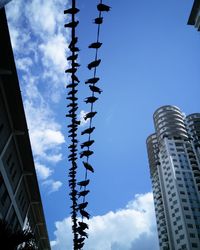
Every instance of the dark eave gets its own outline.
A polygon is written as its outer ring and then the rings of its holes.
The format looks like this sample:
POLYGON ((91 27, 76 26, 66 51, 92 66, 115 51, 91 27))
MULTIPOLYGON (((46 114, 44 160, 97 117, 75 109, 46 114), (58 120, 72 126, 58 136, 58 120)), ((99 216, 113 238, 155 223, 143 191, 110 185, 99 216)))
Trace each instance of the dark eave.
POLYGON ((200 8, 200 0, 195 0, 193 4, 193 6, 189 17, 188 22, 187 24, 190 25, 195 25, 195 23, 196 17, 200 8))

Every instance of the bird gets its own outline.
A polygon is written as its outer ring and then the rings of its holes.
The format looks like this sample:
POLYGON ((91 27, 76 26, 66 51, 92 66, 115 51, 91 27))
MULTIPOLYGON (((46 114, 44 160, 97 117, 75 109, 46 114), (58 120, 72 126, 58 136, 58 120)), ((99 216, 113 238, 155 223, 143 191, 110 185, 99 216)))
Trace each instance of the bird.
POLYGON ((84 210, 80 210, 80 212, 81 216, 82 216, 88 219, 88 221, 90 216, 89 213, 84 210))
POLYGON ((84 120, 90 119, 94 117, 97 113, 96 111, 92 111, 88 113, 84 116, 84 120))
POLYGON ((74 123, 76 125, 80 125, 81 122, 75 119, 71 121, 73 122, 71 123, 74 123))
POLYGON ((89 190, 85 190, 83 191, 82 191, 78 193, 78 197, 82 197, 81 196, 85 197, 90 191, 89 190))
POLYGON ((70 73, 74 74, 77 70, 77 68, 70 68, 66 70, 65 69, 65 73, 70 73))
POLYGON ((84 203, 80 203, 78 206, 78 209, 82 209, 81 210, 86 208, 88 204, 88 202, 82 202, 84 203))
POLYGON ((69 92, 68 93, 67 95, 74 95, 79 91, 74 89, 69 92))
POLYGON ((70 112, 68 113, 76 112, 78 108, 77 106, 76 108, 74 107, 68 111, 70 112))
POLYGON ((94 142, 94 140, 91 140, 87 141, 81 144, 81 148, 88 147, 90 147, 94 142))
POLYGON ((75 45, 78 41, 78 37, 73 37, 68 47, 69 48, 76 46, 75 45))
POLYGON ((79 52, 81 50, 77 47, 72 47, 70 48, 71 52, 79 52))
POLYGON ((78 140, 76 139, 71 139, 72 143, 78 143, 78 140))
POLYGON ((88 69, 91 70, 91 69, 96 67, 99 66, 99 65, 101 61, 101 59, 96 59, 98 60, 95 60, 88 64, 88 69))
POLYGON ((82 162, 85 168, 93 173, 94 173, 94 170, 92 166, 87 162, 83 162, 85 161, 82 162))
POLYGON ((89 103, 93 103, 98 100, 98 98, 94 96, 92 96, 85 98, 84 102, 85 100, 86 104, 89 103))
POLYGON ((76 190, 74 190, 69 193, 70 196, 74 196, 77 195, 78 191, 76 190))
MULTIPOLYGON (((78 229, 77 227, 77 231, 81 236, 86 237, 88 238, 88 234, 85 232, 79 227, 78 229)), ((87 212, 86 211, 86 213, 87 213, 87 212)), ((85 216, 84 215, 84 217, 85 217, 85 216)))
POLYGON ((100 78, 98 77, 94 77, 89 79, 88 78, 85 82, 86 84, 90 83, 94 84, 98 82, 100 78))
POLYGON ((90 127, 92 128, 85 129, 85 130, 81 132, 81 135, 88 134, 90 134, 94 131, 95 127, 90 127))
POLYGON ((84 157, 84 156, 88 157, 94 153, 93 151, 89 150, 84 150, 86 151, 82 151, 80 154, 80 158, 84 157))
POLYGON ((76 97, 68 97, 65 99, 73 101, 77 101, 79 99, 76 97))
POLYGON ((75 157, 78 155, 75 153, 73 153, 69 155, 68 158, 75 157))
POLYGON ((82 187, 84 187, 88 185, 90 181, 88 178, 87 180, 81 181, 76 184, 82 187))
MULTIPOLYGON (((74 88, 79 84, 75 83, 71 83, 73 84, 69 84, 65 87, 68 88, 74 88)), ((73 77, 75 76, 74 74, 70 77, 74 76, 73 77)))
POLYGON ((67 60, 72 60, 72 61, 77 59, 78 58, 78 54, 73 54, 75 55, 72 55, 68 57, 67 56, 67 60))
POLYGON ((81 65, 79 63, 73 62, 72 65, 74 67, 80 67, 81 65))
POLYGON ((74 118, 76 117, 76 114, 71 113, 69 114, 64 115, 67 117, 74 118))
POLYGON ((75 28, 79 23, 79 21, 73 21, 64 25, 65 28, 75 28))
POLYGON ((93 42, 95 43, 91 43, 88 47, 88 48, 92 48, 97 49, 101 47, 102 45, 102 43, 100 42, 93 42))
POLYGON ((97 5, 98 12, 99 11, 106 11, 106 12, 110 11, 110 9, 111 7, 107 5, 101 3, 97 5))
POLYGON ((85 222, 81 222, 79 221, 78 223, 80 228, 81 226, 82 230, 89 229, 88 223, 87 225, 85 222))
POLYGON ((74 7, 72 8, 71 8, 64 10, 64 14, 77 14, 79 11, 79 9, 74 7))
POLYGON ((77 107, 79 105, 76 103, 71 103, 66 106, 68 107, 77 107))
MULTIPOLYGON (((76 75, 74 74, 72 74, 71 77, 72 81, 77 82, 79 83, 80 81, 76 75)), ((76 86, 78 85, 77 83, 76 86)))
POLYGON ((68 137, 76 137, 77 135, 75 132, 73 133, 68 135, 68 137))
POLYGON ((70 133, 78 131, 77 130, 77 128, 73 128, 68 131, 70 133))
POLYGON ((76 248, 75 249, 79 250, 80 249, 81 250, 83 248, 84 244, 84 242, 80 243, 79 243, 75 245, 76 248))
POLYGON ((103 92, 101 89, 95 86, 91 85, 89 85, 90 90, 97 93, 101 94, 101 92, 103 92))
POLYGON ((95 18, 94 21, 95 24, 102 24, 103 22, 103 17, 97 17, 99 18, 95 18))

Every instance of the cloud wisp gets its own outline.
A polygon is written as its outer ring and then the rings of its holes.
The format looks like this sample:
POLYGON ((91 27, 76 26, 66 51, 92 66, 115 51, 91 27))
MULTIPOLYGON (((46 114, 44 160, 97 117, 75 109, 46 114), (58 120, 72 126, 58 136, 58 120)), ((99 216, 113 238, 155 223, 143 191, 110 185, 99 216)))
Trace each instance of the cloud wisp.
MULTIPOLYGON (((134 199, 128 203, 126 207, 122 209, 115 211, 111 211, 104 215, 100 216, 95 216, 90 219, 89 224, 89 237, 86 242, 85 249, 90 250, 134 250, 138 249, 143 250, 158 250, 158 245, 154 211, 153 202, 153 198, 152 193, 143 194, 135 195, 134 199), (142 243, 145 238, 145 244, 142 243), (144 248, 144 246, 148 246, 148 248, 144 248)), ((62 221, 55 222, 56 229, 54 233, 55 234, 55 238, 51 243, 53 250, 73 249, 71 244, 72 240, 71 229, 71 218, 67 218, 62 221)))

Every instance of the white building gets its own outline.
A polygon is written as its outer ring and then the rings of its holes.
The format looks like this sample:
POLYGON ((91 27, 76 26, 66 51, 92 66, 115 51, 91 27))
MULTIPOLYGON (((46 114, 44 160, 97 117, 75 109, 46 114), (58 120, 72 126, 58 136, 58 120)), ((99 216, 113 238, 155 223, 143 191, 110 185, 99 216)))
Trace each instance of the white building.
POLYGON ((162 250, 182 250, 180 249, 195 250, 200 249, 200 114, 192 114, 186 117, 177 107, 168 105, 160 108, 155 111, 154 116, 155 133, 151 135, 147 138, 147 146, 154 199, 158 233, 160 248, 162 250))

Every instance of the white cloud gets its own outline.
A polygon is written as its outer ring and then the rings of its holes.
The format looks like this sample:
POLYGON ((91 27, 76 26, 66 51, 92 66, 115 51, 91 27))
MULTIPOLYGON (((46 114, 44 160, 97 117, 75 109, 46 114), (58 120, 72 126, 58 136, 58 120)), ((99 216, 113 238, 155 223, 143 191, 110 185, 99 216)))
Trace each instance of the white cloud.
POLYGON ((59 181, 55 181, 52 179, 47 179, 49 180, 43 181, 45 182, 41 183, 49 189, 48 193, 50 194, 57 191, 62 187, 63 183, 59 181))
MULTIPOLYGON (((129 202, 125 208, 115 211, 116 212, 111 211, 104 215, 100 216, 96 216, 92 217, 89 221, 89 237, 86 241, 85 249, 90 250, 139 250, 158 250, 158 245, 154 211, 153 202, 153 197, 151 192, 146 194, 136 195, 133 201, 129 202), (145 242, 142 241, 145 239, 145 242)), ((62 221, 56 222, 55 225, 56 225, 55 238, 51 243, 53 250, 57 250, 72 249, 71 220, 70 218, 67 218, 62 221)))
POLYGON ((25 57, 23 58, 19 58, 16 60, 17 68, 24 71, 29 71, 29 69, 33 64, 32 59, 29 57, 25 57))
POLYGON ((38 175, 40 179, 44 180, 48 178, 48 177, 52 175, 53 172, 54 171, 44 165, 37 162, 36 161, 35 166, 36 170, 38 175))

